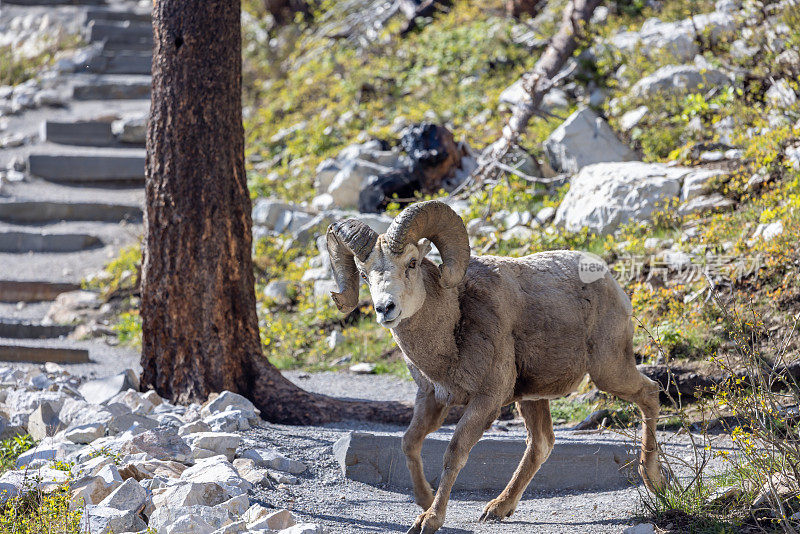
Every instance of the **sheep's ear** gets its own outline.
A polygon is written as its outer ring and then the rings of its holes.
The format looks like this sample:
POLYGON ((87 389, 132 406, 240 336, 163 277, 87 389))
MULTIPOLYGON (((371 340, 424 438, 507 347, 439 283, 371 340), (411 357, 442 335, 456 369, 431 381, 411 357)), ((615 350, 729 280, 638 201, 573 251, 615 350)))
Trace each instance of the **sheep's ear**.
POLYGON ((417 246, 420 254, 419 258, 421 259, 425 257, 430 251, 432 245, 430 240, 426 239, 422 239, 418 242, 417 246))

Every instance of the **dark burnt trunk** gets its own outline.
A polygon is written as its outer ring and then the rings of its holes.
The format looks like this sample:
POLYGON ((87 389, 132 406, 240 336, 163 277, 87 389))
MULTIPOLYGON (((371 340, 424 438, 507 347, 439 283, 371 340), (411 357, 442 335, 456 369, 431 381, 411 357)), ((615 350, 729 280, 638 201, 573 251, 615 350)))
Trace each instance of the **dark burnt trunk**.
POLYGON ((244 135, 242 123, 240 2, 236 0, 155 0, 153 14, 155 40, 151 113, 147 136, 145 248, 142 271, 143 365, 142 388, 152 388, 173 402, 203 402, 211 392, 230 390, 249 397, 269 421, 308 424, 344 419, 367 419, 396 422, 410 420, 411 408, 401 403, 352 403, 311 394, 290 383, 262 356, 256 312, 252 261, 251 206, 244 167, 244 135))

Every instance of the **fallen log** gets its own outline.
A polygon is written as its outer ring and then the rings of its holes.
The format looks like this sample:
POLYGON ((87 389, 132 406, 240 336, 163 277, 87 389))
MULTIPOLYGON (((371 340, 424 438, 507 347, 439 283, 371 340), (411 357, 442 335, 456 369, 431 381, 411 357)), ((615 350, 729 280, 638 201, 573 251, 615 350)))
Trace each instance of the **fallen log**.
POLYGON ((761 377, 756 376, 758 372, 754 369, 739 371, 733 374, 725 372, 710 374, 699 373, 695 370, 681 367, 675 367, 664 365, 639 365, 638 368, 644 375, 658 383, 661 389, 661 403, 668 403, 679 398, 684 402, 692 402, 698 398, 712 396, 719 387, 728 384, 734 380, 740 381, 738 387, 747 388, 759 383, 768 386, 771 391, 783 391, 789 389, 798 389, 798 381, 800 381, 800 361, 772 366, 764 365, 760 370, 761 377))
POLYGON ((543 97, 558 81, 558 74, 577 48, 580 38, 584 36, 584 27, 601 1, 597 0, 571 0, 564 10, 560 27, 548 46, 531 71, 522 76, 522 85, 526 93, 526 98, 515 105, 511 116, 503 130, 500 138, 492 144, 481 159, 477 168, 471 177, 475 182, 479 183, 491 177, 500 170, 497 166, 525 133, 529 122, 534 115, 541 114, 539 110, 543 97))

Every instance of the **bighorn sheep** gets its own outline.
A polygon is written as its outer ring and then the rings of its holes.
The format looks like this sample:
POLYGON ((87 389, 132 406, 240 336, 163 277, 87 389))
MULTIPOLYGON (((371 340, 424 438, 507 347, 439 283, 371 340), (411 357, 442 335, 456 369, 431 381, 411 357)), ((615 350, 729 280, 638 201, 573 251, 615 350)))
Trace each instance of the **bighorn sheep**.
POLYGON ((632 345, 631 303, 612 275, 601 271, 594 282, 579 274, 583 254, 572 251, 549 251, 515 259, 492 256, 472 257, 464 222, 449 206, 437 200, 412 204, 396 217, 385 234, 379 235, 358 220, 350 219, 331 224, 326 237, 339 292, 331 293, 340 312, 349 313, 358 304, 359 276, 368 283, 379 324, 390 329, 418 386, 413 418, 401 442, 413 483, 415 502, 424 509, 407 533, 431 534, 442 526, 451 489, 473 446, 497 417, 503 406, 515 401, 528 430, 527 448, 507 488, 486 506, 480 520, 502 520, 513 513, 525 488, 553 448, 554 438, 548 400, 573 392, 587 372, 598 388, 637 404, 643 413, 644 425, 639 471, 650 490, 663 483, 657 455, 655 426, 659 411, 658 386, 636 369, 632 345), (435 496, 423 473, 421 450, 425 436, 441 427, 448 406, 466 406, 444 456, 443 469, 435 496), (443 258, 440 268, 425 257, 432 241, 443 258))

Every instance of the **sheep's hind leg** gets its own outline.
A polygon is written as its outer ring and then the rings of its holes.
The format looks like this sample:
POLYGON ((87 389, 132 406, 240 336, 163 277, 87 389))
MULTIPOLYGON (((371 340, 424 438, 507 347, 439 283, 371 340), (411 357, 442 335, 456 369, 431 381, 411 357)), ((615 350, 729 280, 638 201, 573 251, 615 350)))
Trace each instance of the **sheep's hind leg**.
POLYGON ((418 516, 413 526, 408 530, 406 534, 433 534, 441 527, 445 519, 446 509, 451 491, 459 472, 467 462, 469 453, 485 431, 499 415, 501 404, 494 399, 487 397, 477 397, 470 401, 455 430, 444 456, 443 467, 439 485, 433 502, 430 508, 418 516))
POLYGON ((651 491, 657 491, 663 487, 663 478, 658 457, 658 446, 656 436, 656 425, 660 410, 659 395, 659 386, 654 382, 639 372, 634 365, 614 379, 612 383, 607 380, 596 380, 592 377, 598 388, 630 402, 637 404, 642 414, 643 419, 642 442, 639 472, 647 488, 651 491))
POLYGON ((433 491, 424 474, 421 452, 422 445, 426 436, 441 427, 446 413, 446 407, 435 399, 433 390, 424 391, 420 389, 417 393, 414 410, 411 422, 402 439, 402 449, 406 457, 406 462, 411 476, 415 501, 423 510, 427 510, 433 501, 433 491))
POLYGON ((539 468, 549 456, 553 448, 555 437, 553 430, 549 403, 548 399, 532 401, 522 401, 517 403, 517 408, 525 423, 528 434, 526 441, 526 449, 518 466, 507 486, 499 496, 488 503, 480 519, 482 521, 495 521, 504 519, 512 515, 524 491, 539 468))

